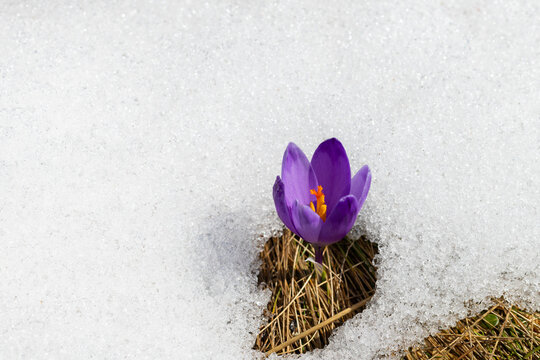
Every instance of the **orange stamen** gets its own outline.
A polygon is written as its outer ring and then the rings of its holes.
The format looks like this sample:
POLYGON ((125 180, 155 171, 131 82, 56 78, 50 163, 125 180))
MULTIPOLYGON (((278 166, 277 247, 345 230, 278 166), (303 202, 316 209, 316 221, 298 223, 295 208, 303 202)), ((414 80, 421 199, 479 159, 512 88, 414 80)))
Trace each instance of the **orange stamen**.
POLYGON ((322 190, 322 186, 318 186, 317 191, 313 189, 310 190, 310 194, 315 195, 317 204, 317 207, 314 206, 313 202, 310 202, 310 208, 320 216, 323 221, 327 220, 326 219, 326 214, 327 206, 325 203, 325 196, 322 190))

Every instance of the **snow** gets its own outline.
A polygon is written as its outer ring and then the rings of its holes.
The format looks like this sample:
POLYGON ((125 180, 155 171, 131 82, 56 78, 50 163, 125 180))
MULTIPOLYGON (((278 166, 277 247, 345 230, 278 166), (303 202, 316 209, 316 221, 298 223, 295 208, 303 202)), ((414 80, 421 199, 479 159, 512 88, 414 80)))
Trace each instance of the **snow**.
POLYGON ((300 357, 304 359, 367 359, 392 356, 438 329, 487 306, 491 297, 501 296, 535 310, 540 305, 540 160, 540 3, 533 1, 316 2, 295 1, 249 2, 228 0, 220 2, 94 2, 69 5, 61 1, 4 2, 0 7, 0 310, 0 358, 67 358, 252 359, 262 355, 252 348, 269 294, 256 287, 257 254, 265 238, 281 229, 270 193, 287 142, 294 141, 310 156, 320 141, 333 136, 340 138, 349 153, 353 171, 368 163, 373 173, 372 189, 352 236, 366 230, 379 245, 377 294, 366 310, 339 328, 328 347, 300 357))

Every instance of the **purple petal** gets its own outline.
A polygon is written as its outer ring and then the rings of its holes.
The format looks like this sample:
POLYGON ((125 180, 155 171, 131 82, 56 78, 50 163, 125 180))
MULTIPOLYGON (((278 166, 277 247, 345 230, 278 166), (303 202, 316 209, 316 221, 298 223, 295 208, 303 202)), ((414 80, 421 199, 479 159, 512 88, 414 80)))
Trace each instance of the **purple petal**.
POLYGON ((290 209, 296 200, 299 200, 301 204, 308 205, 311 201, 310 189, 317 189, 317 179, 309 161, 301 149, 291 142, 287 147, 283 157, 282 168, 282 180, 284 184, 285 196, 286 203, 290 209))
POLYGON ((342 239, 350 230, 354 224, 359 210, 358 201, 354 195, 349 195, 340 199, 333 211, 324 223, 319 234, 319 243, 326 245, 334 243, 342 239))
POLYGON ((295 227, 298 231, 298 235, 308 242, 313 243, 317 243, 323 222, 319 215, 314 212, 309 206, 301 204, 299 201, 295 201, 291 210, 291 215, 292 221, 295 227))
POLYGON ((297 231, 293 224, 291 217, 291 210, 289 206, 287 206, 285 199, 285 194, 284 185, 282 181, 278 175, 273 188, 273 196, 276 209, 278 215, 283 222, 290 230, 298 235, 297 231))
POLYGON ((349 194, 351 178, 349 161, 345 149, 337 139, 333 138, 325 141, 319 145, 314 154, 312 159, 311 164, 318 180, 318 184, 322 186, 328 211, 331 212, 339 200, 344 196, 349 194))
POLYGON ((356 197, 358 201, 359 205, 359 209, 361 209, 365 200, 366 200, 370 188, 371 180, 371 173, 369 167, 365 164, 356 174, 353 178, 351 182, 351 186, 350 193, 356 197))

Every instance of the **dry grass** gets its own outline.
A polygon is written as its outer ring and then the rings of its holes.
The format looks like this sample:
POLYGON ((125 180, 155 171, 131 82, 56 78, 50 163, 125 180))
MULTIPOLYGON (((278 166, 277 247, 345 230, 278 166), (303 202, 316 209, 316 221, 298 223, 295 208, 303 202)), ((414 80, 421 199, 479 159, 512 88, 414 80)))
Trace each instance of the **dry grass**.
MULTIPOLYGON (((346 239, 325 249, 324 262, 325 273, 321 276, 317 274, 312 263, 305 261, 309 257, 314 257, 313 247, 286 230, 282 237, 269 239, 260 255, 262 260, 259 283, 272 291, 271 299, 266 310, 268 321, 259 331, 254 348, 268 354, 275 352, 280 355, 292 353, 303 353, 326 346, 333 329, 362 310, 374 293, 377 269, 371 263, 377 251, 376 245, 364 239, 353 241, 346 239)), ((528 313, 514 306, 510 306, 501 300, 497 300, 494 306, 478 315, 459 321, 456 326, 425 339, 425 345, 408 349, 402 360, 490 360, 513 359, 540 360, 540 312, 528 313)))
POLYGON ((314 257, 313 247, 287 230, 282 237, 269 239, 261 253, 262 264, 258 282, 272 291, 272 296, 266 311, 268 322, 260 329, 254 348, 267 353, 275 352, 279 354, 304 353, 315 348, 321 348, 326 345, 333 329, 360 311, 374 293, 376 277, 376 270, 371 261, 377 252, 376 245, 364 239, 353 241, 346 239, 325 249, 323 262, 325 271, 319 277, 312 263, 305 261, 309 256, 314 257))
POLYGON ((476 316, 459 321, 456 326, 448 330, 444 330, 434 336, 429 337, 425 339, 425 346, 409 349, 403 360, 460 359, 477 360, 521 359, 540 360, 540 313, 528 313, 514 306, 510 306, 498 299, 496 305, 476 316))

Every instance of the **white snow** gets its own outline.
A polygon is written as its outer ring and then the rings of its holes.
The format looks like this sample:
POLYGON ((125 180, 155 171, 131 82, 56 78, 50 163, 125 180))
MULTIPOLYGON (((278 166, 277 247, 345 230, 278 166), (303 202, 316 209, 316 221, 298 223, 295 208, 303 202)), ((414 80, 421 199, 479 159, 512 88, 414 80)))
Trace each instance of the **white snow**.
POLYGON ((256 286, 257 254, 263 238, 280 229, 270 192, 287 142, 294 141, 310 156, 320 141, 336 135, 345 145, 354 171, 367 162, 373 170, 372 189, 358 222, 380 245, 378 290, 369 308, 337 330, 328 348, 300 357, 304 359, 367 359, 390 356, 434 331, 488 305, 490 297, 502 295, 534 310, 540 305, 540 151, 540 3, 533 1, 310 2, 306 1, 251 2, 230 0, 218 2, 94 2, 69 5, 62 1, 3 2, 0 8, 0 358, 29 358, 252 359, 261 355, 251 348, 269 295, 256 286))

